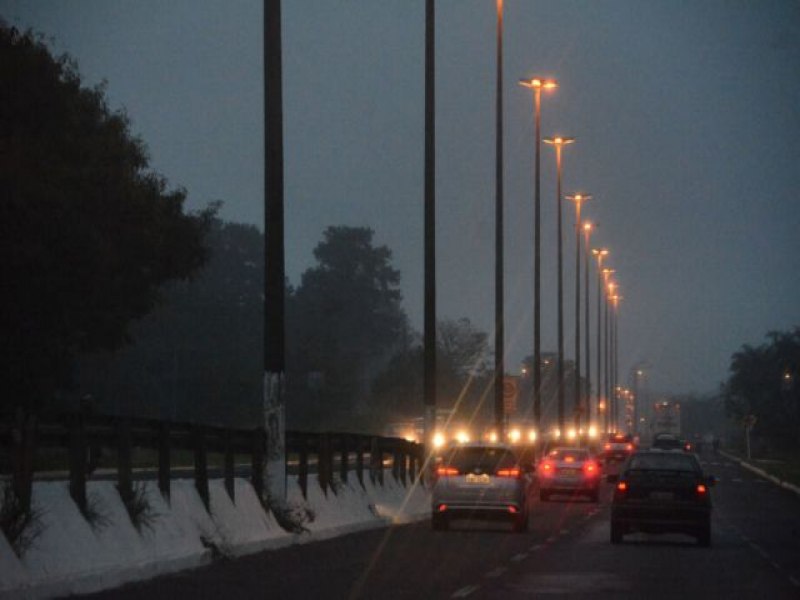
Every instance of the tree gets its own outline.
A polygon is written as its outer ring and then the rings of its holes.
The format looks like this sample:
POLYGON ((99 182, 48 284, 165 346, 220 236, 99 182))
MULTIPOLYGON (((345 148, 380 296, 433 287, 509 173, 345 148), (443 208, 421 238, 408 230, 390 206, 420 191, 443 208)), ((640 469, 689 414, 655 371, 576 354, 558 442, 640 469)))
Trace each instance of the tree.
POLYGON ((80 394, 92 394, 105 412, 238 426, 251 426, 261 415, 260 401, 263 371, 263 316, 264 236, 255 226, 223 222, 214 218, 208 237, 210 260, 192 281, 171 283, 165 286, 162 304, 149 315, 134 325, 130 333, 135 343, 119 351, 81 357, 77 376, 80 394))
POLYGON ((203 241, 213 209, 192 215, 184 213, 185 190, 168 190, 165 178, 149 170, 144 142, 132 136, 127 115, 110 110, 102 87, 84 88, 76 67, 66 55, 56 58, 38 38, 0 23, 0 206, 0 243, 3 259, 2 280, 5 286, 0 307, 0 318, 6 350, 1 369, 5 399, 34 408, 71 383, 71 369, 77 353, 120 348, 129 342, 129 324, 149 313, 157 303, 161 284, 190 276, 202 266, 208 256, 203 241))
POLYGON ((745 345, 731 357, 730 377, 723 387, 726 412, 740 423, 746 415, 754 415, 758 419, 754 435, 768 439, 773 445, 797 447, 800 436, 800 386, 797 381, 800 376, 800 327, 796 327, 790 332, 770 332, 767 336, 769 342, 758 347, 745 345))
POLYGON ((373 246, 373 230, 362 227, 335 226, 327 228, 313 253, 318 264, 304 272, 294 297, 294 306, 290 307, 287 340, 290 352, 288 381, 294 406, 289 412, 289 418, 308 426, 335 425, 352 426, 355 418, 366 412, 372 377, 381 370, 397 348, 404 346, 409 335, 406 315, 401 307, 400 274, 391 264, 391 250, 385 246, 373 246))

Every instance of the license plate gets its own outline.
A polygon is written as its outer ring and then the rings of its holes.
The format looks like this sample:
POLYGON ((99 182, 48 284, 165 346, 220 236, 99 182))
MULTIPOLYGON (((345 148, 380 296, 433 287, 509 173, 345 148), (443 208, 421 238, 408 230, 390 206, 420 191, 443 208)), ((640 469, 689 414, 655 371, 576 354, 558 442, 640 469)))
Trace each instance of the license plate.
POLYGON ((466 474, 466 482, 470 484, 490 484, 490 476, 487 474, 466 474))
POLYGON ((565 476, 572 477, 578 476, 580 474, 580 470, 576 469, 561 469, 559 473, 565 476))
POLYGON ((654 500, 674 500, 674 492, 668 492, 658 491, 650 493, 650 498, 654 500))

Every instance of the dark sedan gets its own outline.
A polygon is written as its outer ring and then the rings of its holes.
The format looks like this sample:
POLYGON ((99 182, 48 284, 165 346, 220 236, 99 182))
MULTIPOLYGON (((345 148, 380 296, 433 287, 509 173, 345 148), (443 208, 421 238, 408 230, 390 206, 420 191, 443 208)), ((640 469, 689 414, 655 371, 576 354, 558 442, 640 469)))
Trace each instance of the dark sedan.
POLYGON ((700 546, 709 546, 711 538, 711 514, 712 506, 709 488, 714 484, 714 478, 705 476, 695 455, 678 452, 651 450, 634 453, 624 465, 615 489, 611 509, 611 543, 620 543, 625 534, 636 532, 655 533, 677 532, 694 536, 700 546))

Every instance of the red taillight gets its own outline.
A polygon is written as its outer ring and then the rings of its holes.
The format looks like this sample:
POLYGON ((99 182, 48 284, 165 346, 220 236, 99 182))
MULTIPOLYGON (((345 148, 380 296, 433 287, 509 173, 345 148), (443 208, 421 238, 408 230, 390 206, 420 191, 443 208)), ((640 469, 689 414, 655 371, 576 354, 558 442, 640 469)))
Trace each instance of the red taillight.
POLYGON ((586 462, 584 465, 584 471, 585 471, 587 475, 596 475, 598 472, 598 466, 596 463, 592 462, 586 462))
POLYGON ((437 470, 437 476, 454 476, 459 475, 458 469, 451 467, 438 467, 437 470))
POLYGON ((509 513, 514 514, 518 513, 518 508, 512 505, 509 505, 508 508, 509 513))
POLYGON ((447 505, 445 504, 440 504, 438 507, 438 512, 445 512, 447 509, 447 505))
POLYGON ((615 489, 619 492, 626 492, 627 490, 627 483, 624 481, 619 481, 615 489))
POLYGON ((610 450, 611 449, 611 445, 610 443, 606 443, 604 446, 605 451, 606 450, 610 450))
POLYGON ((698 484, 696 488, 696 491, 698 495, 703 495, 707 493, 707 487, 703 484, 698 484))
POLYGON ((543 462, 541 466, 541 471, 544 476, 551 476, 553 473, 553 467, 552 463, 548 462, 543 462))
POLYGON ((633 449, 633 445, 629 443, 629 444, 626 445, 626 450, 628 451, 632 451, 633 449))
POLYGON ((496 472, 497 477, 503 477, 518 478, 522 472, 519 468, 510 468, 508 469, 501 469, 496 472))

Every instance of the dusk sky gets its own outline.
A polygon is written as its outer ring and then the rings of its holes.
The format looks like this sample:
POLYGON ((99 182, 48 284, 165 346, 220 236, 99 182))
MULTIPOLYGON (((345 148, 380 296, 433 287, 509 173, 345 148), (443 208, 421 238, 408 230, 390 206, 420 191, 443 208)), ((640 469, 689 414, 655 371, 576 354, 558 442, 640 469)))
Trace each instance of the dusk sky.
MULTIPOLYGON (((624 382, 632 365, 646 361, 650 389, 681 393, 714 391, 726 377, 730 357, 743 343, 761 344, 767 332, 800 325, 800 5, 796 0, 505 0, 504 53, 506 318, 507 370, 518 373, 521 359, 532 352, 533 123, 531 93, 517 84, 519 78, 536 74, 556 76, 561 88, 543 98, 542 133, 576 136, 576 143, 564 150, 564 193, 593 193, 584 214, 600 224, 592 246, 608 246, 624 297, 620 315, 620 377, 624 382)), ((312 252, 327 225, 363 225, 375 229, 377 243, 389 245, 402 275, 403 304, 416 330, 422 329, 423 254, 424 0, 284 0, 283 11, 286 245, 287 274, 294 285, 313 261, 312 252)), ((188 191, 190 209, 223 199, 223 219, 263 225, 263 129, 262 6, 261 0, 0 0, 0 14, 8 23, 51 36, 51 49, 72 54, 87 85, 106 79, 111 108, 126 108, 134 131, 148 144, 153 168, 188 191)), ((495 0, 439 0, 436 5, 436 76, 438 317, 467 317, 491 335, 494 316, 495 0)), ((555 160, 551 148, 542 148, 543 351, 556 351, 555 160)), ((566 354, 572 356, 574 328, 574 208, 564 202, 566 354)), ((591 319, 595 320, 593 273, 591 319)))

